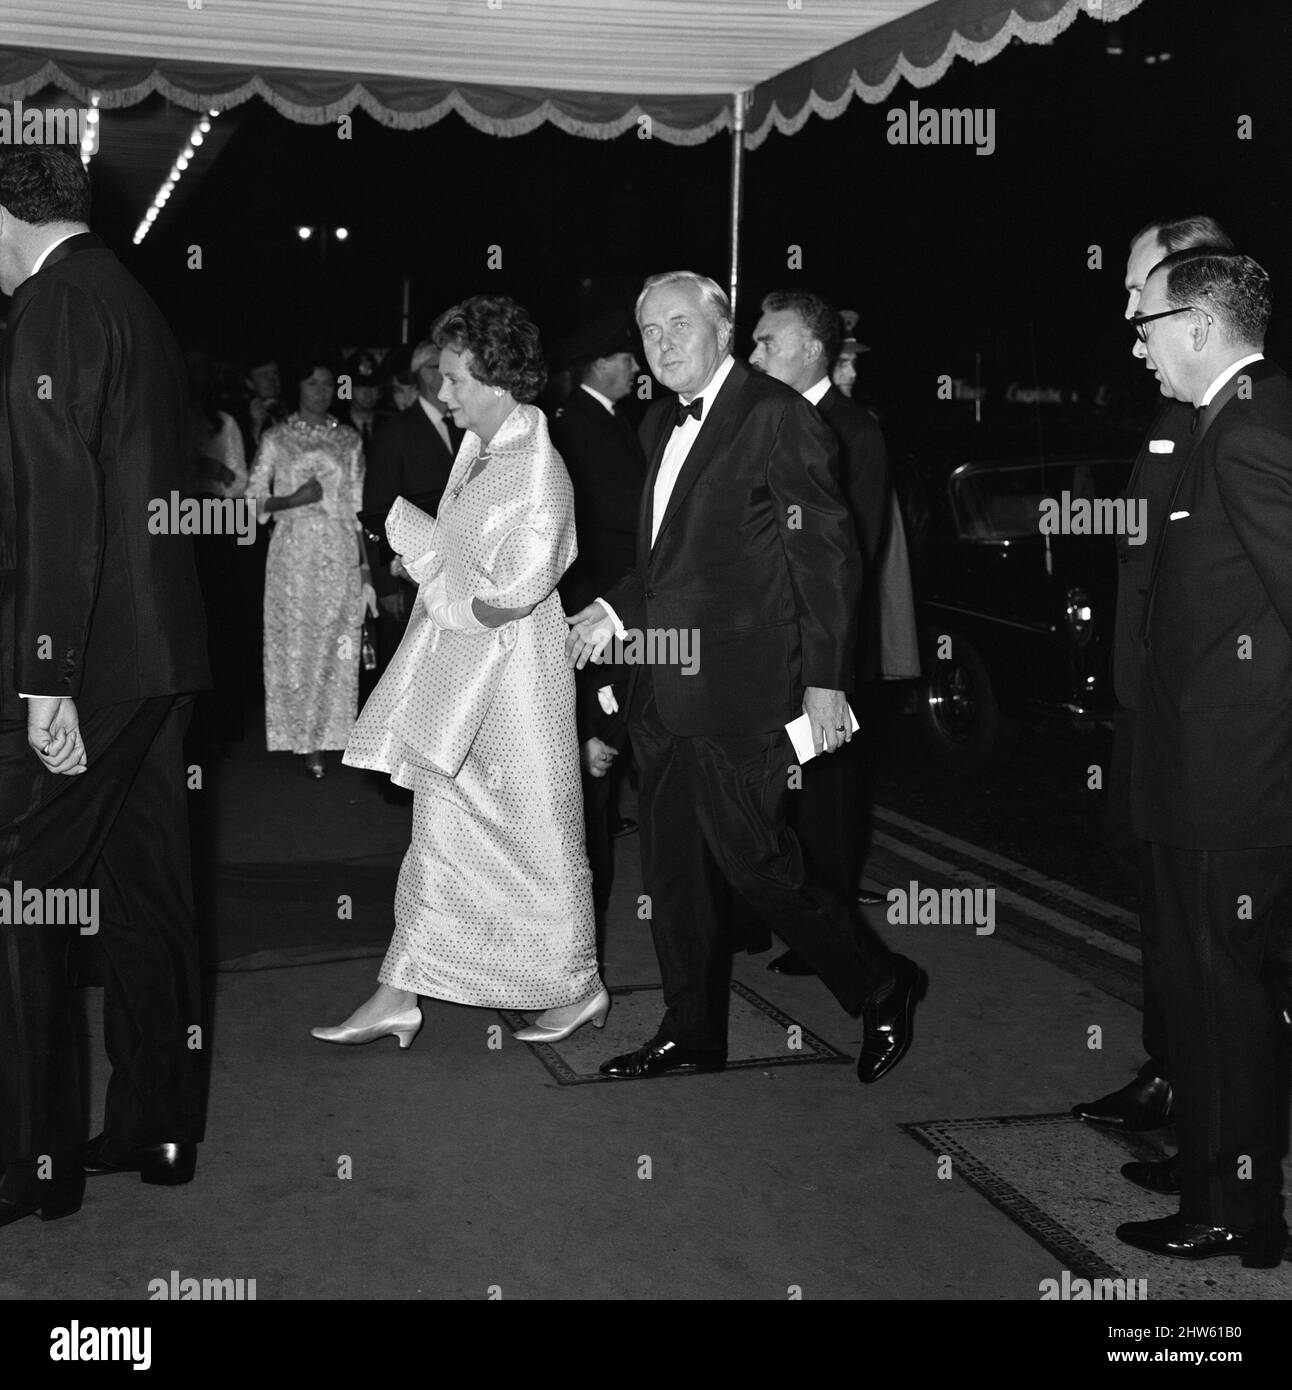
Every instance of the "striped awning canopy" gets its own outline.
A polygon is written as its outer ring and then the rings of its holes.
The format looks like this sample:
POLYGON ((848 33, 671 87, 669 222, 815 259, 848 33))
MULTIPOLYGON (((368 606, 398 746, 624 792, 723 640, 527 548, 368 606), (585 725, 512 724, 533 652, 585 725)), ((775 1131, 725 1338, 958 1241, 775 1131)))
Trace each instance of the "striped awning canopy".
POLYGON ((137 104, 155 92, 190 110, 227 109, 259 96, 292 120, 319 125, 360 109, 392 128, 419 129, 454 111, 476 128, 498 135, 519 135, 547 121, 573 134, 608 140, 631 130, 677 144, 697 144, 732 126, 733 93, 746 93, 746 145, 755 149, 771 131, 794 132, 813 114, 836 117, 854 100, 884 102, 903 78, 917 88, 934 83, 956 58, 986 62, 1014 39, 1047 43, 1080 17, 1112 22, 1136 8, 1143 0, 599 0, 92 0, 43 0, 39 5, 0 3, 0 102, 58 89, 108 110, 137 104))

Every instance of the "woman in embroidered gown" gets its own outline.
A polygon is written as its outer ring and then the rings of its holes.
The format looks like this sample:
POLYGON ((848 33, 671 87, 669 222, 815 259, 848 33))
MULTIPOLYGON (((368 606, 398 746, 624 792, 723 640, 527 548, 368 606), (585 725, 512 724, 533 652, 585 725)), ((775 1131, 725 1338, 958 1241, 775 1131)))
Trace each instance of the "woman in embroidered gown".
POLYGON ((577 554, 571 484, 534 400, 545 378, 537 329, 520 305, 504 297, 476 296, 442 315, 432 334, 442 350, 440 396, 465 434, 435 522, 400 498, 392 509, 386 532, 420 593, 405 638, 358 722, 343 761, 384 771, 414 792, 412 840, 401 869, 394 903, 396 926, 375 993, 341 1026, 311 1030, 324 1041, 359 1044, 393 1033, 406 1048, 422 1024, 419 994, 480 1007, 544 1011, 521 1040, 557 1041, 588 1021, 601 1026, 611 1002, 598 975, 590 873, 584 844, 574 679, 563 657, 566 626, 555 584, 577 554))
POLYGON ((260 520, 273 516, 274 526, 267 557, 264 597, 264 665, 267 748, 304 755, 306 772, 319 779, 324 775, 323 750, 343 750, 355 723, 364 607, 376 608, 370 575, 362 547, 360 523, 364 470, 360 435, 328 414, 337 379, 331 366, 317 354, 288 371, 288 391, 297 391, 299 404, 289 418, 263 434, 245 494, 258 500, 260 520))

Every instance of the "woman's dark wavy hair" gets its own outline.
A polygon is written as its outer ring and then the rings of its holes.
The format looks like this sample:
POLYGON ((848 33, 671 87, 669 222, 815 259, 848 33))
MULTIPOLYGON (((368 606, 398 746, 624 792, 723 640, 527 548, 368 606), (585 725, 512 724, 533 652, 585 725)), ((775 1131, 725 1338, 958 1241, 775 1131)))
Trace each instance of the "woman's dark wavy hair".
POLYGON ((295 411, 300 407, 300 385, 321 366, 335 376, 340 372, 339 353, 330 344, 316 343, 299 348, 281 361, 280 371, 284 400, 290 410, 295 411))
POLYGON ((537 326, 523 307, 508 296, 476 295, 447 310, 435 321, 430 334, 438 347, 448 347, 459 353, 470 353, 468 367, 473 377, 484 385, 505 388, 519 403, 530 403, 537 398, 546 381, 546 366, 537 326))

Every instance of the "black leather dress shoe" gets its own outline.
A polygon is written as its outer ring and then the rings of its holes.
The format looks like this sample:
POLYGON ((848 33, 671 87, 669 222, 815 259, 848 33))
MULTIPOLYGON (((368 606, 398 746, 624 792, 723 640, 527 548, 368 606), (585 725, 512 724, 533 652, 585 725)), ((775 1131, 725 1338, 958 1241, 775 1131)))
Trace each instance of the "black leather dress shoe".
POLYGON ((770 972, 791 976, 811 976, 817 974, 812 966, 800 956, 792 950, 788 950, 769 962, 767 968, 770 972))
POLYGON ((1224 1227, 1187 1223, 1178 1214, 1149 1221, 1124 1223, 1116 1229, 1117 1237, 1125 1243, 1151 1253, 1182 1259, 1199 1260, 1225 1255, 1238 1255, 1246 1268, 1276 1268, 1284 1257, 1288 1232, 1282 1216, 1276 1216, 1245 1232, 1236 1232, 1224 1227))
POLYGON ((628 817, 619 817, 612 823, 611 832, 613 838, 620 838, 638 832, 638 823, 635 819, 628 817))
POLYGON ((1166 1195, 1177 1195, 1181 1192, 1180 1171, 1180 1157, 1178 1153, 1164 1160, 1151 1162, 1129 1162, 1121 1168, 1122 1175, 1138 1186, 1151 1192, 1166 1195))
POLYGON ((101 1134, 88 1142, 85 1149, 84 1170, 89 1177, 138 1171, 142 1182, 155 1185, 179 1185, 191 1181, 195 1173, 197 1150, 196 1143, 160 1143, 129 1150, 119 1158, 109 1160, 102 1155, 106 1137, 101 1134))
POLYGON ((599 1069, 601 1074, 621 1079, 642 1079, 657 1076, 673 1070, 686 1070, 698 1073, 724 1070, 727 1058, 723 1054, 684 1048, 673 1042, 651 1042, 630 1053, 619 1055, 602 1064, 599 1069))
POLYGON ((857 1066, 858 1079, 864 1083, 873 1083, 896 1066, 909 1048, 913 1034, 913 1017, 916 1004, 927 990, 927 977, 920 967, 904 956, 894 955, 896 979, 892 993, 884 1001, 863 1006, 862 1014, 865 1030, 857 1066))
POLYGON ((857 903, 864 906, 875 906, 888 903, 888 898, 886 892, 877 892, 863 889, 858 891, 856 898, 857 903))
POLYGON ((85 1184, 84 1174, 72 1163, 61 1165, 55 1163, 54 1168, 55 1177, 37 1178, 35 1164, 15 1164, 7 1166, 0 1177, 0 1228, 34 1214, 44 1222, 75 1214, 81 1208, 85 1184))
POLYGON ((1134 1132, 1153 1130, 1168 1124, 1173 1119, 1173 1095, 1170 1083, 1164 1076, 1141 1076, 1120 1089, 1095 1101, 1074 1106, 1071 1113, 1079 1119, 1116 1126, 1134 1132))

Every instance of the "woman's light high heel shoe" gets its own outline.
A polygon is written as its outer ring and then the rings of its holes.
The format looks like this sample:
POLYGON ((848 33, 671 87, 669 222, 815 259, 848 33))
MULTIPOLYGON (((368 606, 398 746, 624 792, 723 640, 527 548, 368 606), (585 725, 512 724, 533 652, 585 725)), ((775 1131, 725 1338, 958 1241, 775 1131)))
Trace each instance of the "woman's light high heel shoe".
POLYGON ((353 1045, 364 1044, 392 1034, 398 1038, 401 1051, 409 1047, 423 1025, 423 1017, 419 1006, 415 1006, 376 1024, 360 1027, 353 1027, 345 1025, 311 1028, 311 1035, 326 1042, 353 1045))
POLYGON ((560 1028, 550 1028, 537 1023, 512 1035, 518 1041, 554 1043, 568 1037, 590 1020, 597 1029, 603 1027, 611 1005, 611 998, 608 991, 603 987, 598 994, 587 1002, 572 1022, 560 1028))

